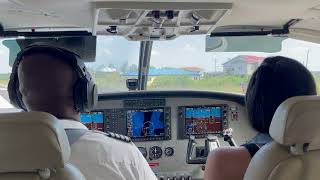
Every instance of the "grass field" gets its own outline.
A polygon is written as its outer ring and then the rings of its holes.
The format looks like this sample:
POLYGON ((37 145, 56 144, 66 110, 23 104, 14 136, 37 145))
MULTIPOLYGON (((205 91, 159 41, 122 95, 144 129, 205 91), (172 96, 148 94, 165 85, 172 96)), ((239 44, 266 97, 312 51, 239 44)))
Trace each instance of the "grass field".
MULTIPOLYGON (((189 89, 196 90, 201 90, 218 91, 238 93, 244 93, 244 87, 248 82, 250 77, 246 76, 204 76, 199 80, 195 80, 189 77, 185 76, 159 76, 157 77, 149 78, 147 89, 150 90, 185 90, 189 89)), ((127 91, 126 84, 126 78, 122 77, 119 73, 97 73, 92 75, 99 88, 99 92, 108 92, 127 91)), ((0 74, 0 87, 6 87, 9 79, 10 74, 0 74)), ((315 78, 317 85, 318 94, 320 94, 320 75, 316 75, 315 78)))
MULTIPOLYGON (((206 75, 199 80, 195 80, 187 76, 161 76, 149 78, 147 89, 150 90, 188 90, 186 89, 195 90, 221 91, 226 92, 238 93, 245 94, 245 87, 248 82, 250 78, 249 76, 206 76, 206 75)), ((99 74, 95 74, 94 78, 97 83, 99 87, 99 92, 105 92, 127 90, 125 83, 126 79, 122 77, 117 73, 105 74, 101 73, 99 74)), ((316 75, 315 78, 317 85, 318 94, 320 94, 320 75, 316 75)))
POLYGON ((10 74, 0 74, 0 87, 7 87, 8 82, 10 77, 10 74))
POLYGON ((96 74, 91 73, 94 79, 94 80, 98 86, 98 88, 100 92, 107 91, 115 91, 126 90, 126 79, 121 76, 119 75, 121 74, 114 72, 116 73, 94 73, 96 74))
POLYGON ((155 77, 152 82, 148 84, 148 88, 149 90, 174 89, 178 89, 183 90, 188 89, 199 90, 220 91, 240 93, 244 93, 243 89, 243 85, 247 83, 249 78, 250 77, 244 76, 214 76, 216 77, 209 76, 205 76, 203 77, 199 80, 195 80, 189 77, 185 76, 161 76, 159 77, 155 77))

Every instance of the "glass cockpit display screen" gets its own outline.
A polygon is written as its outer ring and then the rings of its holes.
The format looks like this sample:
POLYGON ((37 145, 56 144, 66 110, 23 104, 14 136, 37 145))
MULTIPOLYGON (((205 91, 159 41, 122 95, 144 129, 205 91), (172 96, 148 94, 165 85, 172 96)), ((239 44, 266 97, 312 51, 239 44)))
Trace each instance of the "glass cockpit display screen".
POLYGON ((215 133, 220 133, 223 131, 222 116, 222 111, 221 106, 208 106, 204 107, 186 107, 185 110, 185 129, 187 134, 197 135, 215 133))
POLYGON ((102 112, 91 112, 89 113, 81 113, 80 116, 80 122, 85 125, 88 129, 93 130, 105 131, 104 130, 104 113, 102 112))
POLYGON ((165 124, 164 109, 162 108, 157 108, 153 109, 146 109, 132 110, 128 110, 126 115, 127 117, 127 126, 128 136, 134 139, 145 138, 160 137, 164 137, 165 135, 165 124))

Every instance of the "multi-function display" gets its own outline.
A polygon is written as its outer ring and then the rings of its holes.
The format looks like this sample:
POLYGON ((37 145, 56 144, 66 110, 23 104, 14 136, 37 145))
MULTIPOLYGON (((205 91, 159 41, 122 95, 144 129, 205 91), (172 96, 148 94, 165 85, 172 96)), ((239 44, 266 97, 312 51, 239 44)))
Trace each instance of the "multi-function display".
POLYGON ((128 110, 126 114, 127 124, 127 128, 128 136, 129 136, 134 139, 139 138, 165 137, 165 131, 166 127, 165 122, 165 118, 164 109, 162 108, 154 108, 152 109, 146 109, 128 110))

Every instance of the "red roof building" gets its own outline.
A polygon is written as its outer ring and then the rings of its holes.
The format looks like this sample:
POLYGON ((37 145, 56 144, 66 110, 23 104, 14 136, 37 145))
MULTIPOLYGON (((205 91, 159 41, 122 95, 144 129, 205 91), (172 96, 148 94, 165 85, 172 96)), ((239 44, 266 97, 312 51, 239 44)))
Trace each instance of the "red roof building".
POLYGON ((257 56, 249 55, 239 55, 223 64, 223 69, 224 73, 232 75, 251 75, 263 61, 266 58, 257 56))
POLYGON ((242 56, 245 60, 245 62, 250 63, 261 63, 264 59, 264 57, 255 56, 251 55, 244 55, 242 56))

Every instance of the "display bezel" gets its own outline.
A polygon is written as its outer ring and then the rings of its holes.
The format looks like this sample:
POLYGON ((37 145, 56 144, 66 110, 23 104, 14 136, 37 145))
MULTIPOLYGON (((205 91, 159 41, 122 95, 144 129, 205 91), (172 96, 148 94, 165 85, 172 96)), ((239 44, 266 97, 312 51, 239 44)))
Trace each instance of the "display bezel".
POLYGON ((220 136, 222 136, 224 130, 228 128, 228 106, 225 104, 215 104, 213 105, 204 105, 186 106, 182 106, 178 107, 178 111, 179 115, 178 121, 180 125, 179 126, 179 133, 178 135, 180 139, 185 139, 189 138, 190 135, 194 135, 197 138, 205 138, 208 134, 212 134, 220 136), (189 108, 213 108, 216 107, 220 107, 221 117, 221 121, 222 131, 216 132, 210 132, 198 134, 196 133, 189 133, 187 132, 186 121, 186 109, 189 108))
POLYGON ((127 134, 126 135, 130 137, 133 141, 148 141, 165 140, 169 140, 171 137, 171 133, 170 128, 171 128, 170 124, 171 116, 170 108, 164 107, 154 107, 150 108, 134 108, 136 109, 130 108, 131 109, 126 109, 125 114, 126 125, 126 130, 127 134), (159 110, 159 109, 163 110, 163 114, 164 130, 164 135, 162 136, 154 136, 138 137, 134 137, 130 135, 129 131, 132 131, 128 128, 132 127, 132 121, 129 120, 128 116, 128 112, 131 111, 150 111, 159 110))

